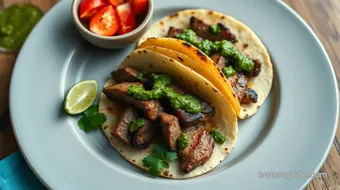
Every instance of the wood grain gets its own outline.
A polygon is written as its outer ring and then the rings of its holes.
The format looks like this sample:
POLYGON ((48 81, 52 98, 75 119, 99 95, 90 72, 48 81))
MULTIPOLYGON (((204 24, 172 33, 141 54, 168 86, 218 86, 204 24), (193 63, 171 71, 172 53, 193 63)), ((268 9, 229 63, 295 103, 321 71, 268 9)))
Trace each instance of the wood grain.
MULTIPOLYGON (((284 0, 287 4, 293 8, 298 14, 305 19, 315 32, 325 47, 330 57, 337 76, 338 84, 340 84, 340 54, 336 53, 340 51, 340 0, 284 0)), ((327 174, 327 177, 323 178, 314 178, 311 183, 307 186, 306 190, 313 190, 326 189, 335 190, 340 189, 340 128, 338 128, 335 140, 325 163, 319 171, 327 174)), ((8 109, 8 93, 10 77, 16 55, 0 54, 0 117, 8 109)), ((11 126, 4 130, 3 129, 9 124, 7 115, 4 120, 0 122, 0 160, 18 149, 11 126)), ((0 9, 14 3, 23 3, 28 2, 33 3, 39 7, 45 12, 49 10, 58 0, 0 0, 0 9)))

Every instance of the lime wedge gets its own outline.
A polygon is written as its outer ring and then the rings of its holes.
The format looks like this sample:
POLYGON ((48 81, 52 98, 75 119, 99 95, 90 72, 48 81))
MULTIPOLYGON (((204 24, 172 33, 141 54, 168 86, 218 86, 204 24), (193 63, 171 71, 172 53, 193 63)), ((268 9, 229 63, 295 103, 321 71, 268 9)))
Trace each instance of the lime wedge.
POLYGON ((98 91, 98 85, 96 81, 94 80, 85 80, 87 81, 82 81, 73 86, 68 93, 66 97, 66 99, 64 103, 64 108, 66 112, 73 115, 78 114, 83 112, 92 105, 96 98, 98 91))

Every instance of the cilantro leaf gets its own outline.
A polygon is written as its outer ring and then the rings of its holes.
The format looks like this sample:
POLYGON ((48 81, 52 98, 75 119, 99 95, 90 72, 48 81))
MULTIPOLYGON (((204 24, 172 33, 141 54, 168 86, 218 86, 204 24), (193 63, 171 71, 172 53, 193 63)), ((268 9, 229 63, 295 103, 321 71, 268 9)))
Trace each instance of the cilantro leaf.
POLYGON ((177 153, 172 151, 167 151, 166 154, 166 160, 173 161, 171 160, 176 160, 177 158, 177 153))
POLYGON ((166 147, 165 146, 160 144, 156 144, 153 149, 152 151, 152 155, 160 159, 165 160, 169 160, 169 161, 177 159, 177 154, 176 152, 168 151, 166 147))
POLYGON ((157 177, 161 172, 162 167, 163 168, 167 169, 169 168, 169 164, 165 161, 153 156, 147 156, 143 158, 142 162, 144 167, 147 167, 149 170, 150 175, 157 177))
POLYGON ((89 108, 84 111, 84 115, 87 116, 92 116, 98 113, 98 106, 96 105, 91 105, 89 108))
POLYGON ((97 113, 95 114, 90 116, 86 116, 86 115, 79 119, 78 124, 79 128, 87 132, 94 129, 100 128, 102 124, 106 121, 107 118, 106 118, 105 114, 101 113, 97 113))
POLYGON ((160 159, 166 160, 164 159, 166 159, 166 154, 165 154, 167 151, 166 147, 163 145, 159 144, 155 144, 153 149, 152 151, 152 155, 160 159))

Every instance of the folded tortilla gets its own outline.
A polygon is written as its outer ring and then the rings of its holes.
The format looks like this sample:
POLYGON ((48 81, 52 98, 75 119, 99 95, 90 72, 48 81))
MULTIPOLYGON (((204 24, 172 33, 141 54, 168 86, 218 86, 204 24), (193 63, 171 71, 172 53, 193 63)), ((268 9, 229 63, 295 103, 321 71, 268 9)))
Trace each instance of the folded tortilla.
POLYGON ((151 27, 142 37, 138 43, 139 47, 137 48, 145 48, 150 49, 150 46, 162 47, 173 51, 166 51, 161 48, 154 50, 172 58, 182 63, 178 56, 174 57, 174 53, 187 57, 195 63, 191 68, 214 84, 228 100, 234 109, 238 117, 242 119, 247 118, 256 113, 259 108, 264 102, 268 95, 271 89, 273 78, 273 69, 269 54, 265 46, 253 31, 243 23, 230 16, 217 12, 204 9, 192 9, 178 12, 165 17, 160 20, 151 27), (220 23, 225 24, 236 37, 238 42, 234 44, 237 49, 254 59, 258 59, 262 64, 261 71, 259 76, 249 78, 248 85, 249 87, 257 92, 258 98, 256 103, 250 103, 240 104, 230 84, 226 82, 226 78, 219 75, 218 69, 210 57, 197 52, 202 52, 193 46, 188 46, 183 43, 184 41, 172 38, 160 38, 167 36, 168 31, 171 26, 178 28, 189 28, 191 15, 199 19, 210 25, 220 23), (200 66, 200 70, 196 68, 200 66))
MULTIPOLYGON (((214 126, 210 126, 224 135, 227 139, 225 143, 221 144, 216 143, 211 158, 203 165, 199 166, 188 174, 184 174, 181 170, 177 160, 169 162, 170 168, 161 172, 161 176, 174 179, 189 178, 201 175, 211 170, 224 160, 234 147, 237 140, 238 127, 236 114, 228 101, 213 84, 206 79, 189 68, 164 55, 148 49, 138 49, 131 53, 122 63, 117 69, 130 66, 139 70, 156 73, 164 73, 170 75, 174 81, 181 85, 185 90, 206 100, 216 109, 216 115, 212 118, 214 126)), ((143 169, 148 170, 142 164, 142 159, 146 156, 150 155, 154 144, 162 141, 162 137, 158 137, 147 149, 139 149, 131 145, 124 144, 111 135, 112 130, 116 127, 119 117, 123 110, 122 105, 117 102, 109 100, 106 95, 102 93, 99 100, 99 111, 107 116, 107 120, 102 126, 102 130, 109 140, 112 146, 127 160, 133 164, 143 169)), ((109 86, 116 83, 111 78, 104 86, 109 86)))

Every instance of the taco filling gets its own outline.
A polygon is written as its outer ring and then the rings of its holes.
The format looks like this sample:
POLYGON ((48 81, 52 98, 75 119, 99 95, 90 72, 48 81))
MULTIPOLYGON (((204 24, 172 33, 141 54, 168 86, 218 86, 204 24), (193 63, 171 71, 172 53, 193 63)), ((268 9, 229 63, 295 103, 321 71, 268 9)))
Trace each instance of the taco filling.
POLYGON ((133 146, 137 149, 144 149, 148 147, 157 136, 162 136, 163 140, 170 149, 177 152, 179 157, 179 166, 183 173, 189 173, 197 167, 206 163, 212 156, 215 143, 222 144, 227 140, 220 132, 213 130, 208 131, 207 123, 215 116, 215 108, 210 105, 207 101, 200 97, 193 95, 188 92, 181 86, 173 81, 169 75, 161 73, 150 73, 138 70, 130 66, 118 69, 110 74, 116 83, 103 89, 103 92, 108 99, 124 104, 125 109, 120 115, 116 127, 112 130, 111 135, 122 143, 133 146))
POLYGON ((257 59, 253 59, 243 53, 234 47, 233 43, 237 42, 236 36, 222 23, 218 23, 215 25, 209 25, 191 15, 189 28, 180 28, 170 27, 168 31, 167 37, 175 38, 183 40, 193 45, 202 51, 212 59, 228 80, 236 94, 240 103, 257 103, 258 95, 255 90, 251 89, 248 85, 248 79, 257 77, 261 71, 261 62, 257 59))

